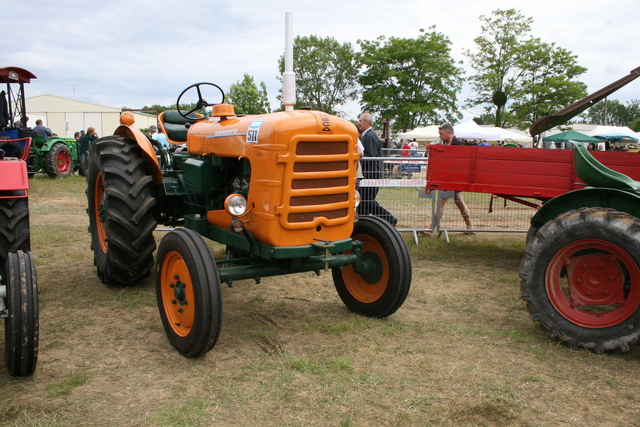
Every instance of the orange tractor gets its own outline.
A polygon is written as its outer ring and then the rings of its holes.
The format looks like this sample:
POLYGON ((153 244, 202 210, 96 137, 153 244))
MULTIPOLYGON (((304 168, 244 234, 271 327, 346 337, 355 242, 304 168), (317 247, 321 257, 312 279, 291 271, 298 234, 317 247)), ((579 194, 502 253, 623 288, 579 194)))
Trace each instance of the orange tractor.
POLYGON ((159 243, 156 259, 156 293, 161 318, 168 340, 184 356, 193 357, 206 353, 215 345, 221 328, 222 312, 221 283, 252 278, 258 282, 263 277, 330 269, 338 295, 351 311, 374 317, 387 317, 401 307, 409 291, 411 280, 411 263, 405 243, 395 228, 375 216, 357 217, 356 210, 359 197, 356 191, 357 130, 350 122, 318 111, 298 110, 251 116, 237 116, 232 105, 224 103, 224 92, 211 82, 190 85, 179 97, 176 110, 159 114, 159 125, 171 146, 167 149, 134 128, 132 115, 124 113, 114 135, 95 140, 90 150, 87 197, 95 264, 101 280, 107 284, 132 285, 149 276, 154 265, 153 254, 156 247, 153 233, 159 223, 172 228, 159 243), (215 259, 203 237, 226 245, 226 258, 215 259), (187 111, 181 108, 190 96, 195 107, 187 111))

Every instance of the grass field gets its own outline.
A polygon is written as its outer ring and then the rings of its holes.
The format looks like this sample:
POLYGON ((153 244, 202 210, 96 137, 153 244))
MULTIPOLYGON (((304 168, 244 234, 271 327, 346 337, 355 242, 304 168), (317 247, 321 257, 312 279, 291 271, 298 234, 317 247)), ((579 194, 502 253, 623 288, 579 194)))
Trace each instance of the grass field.
MULTIPOLYGON (((20 380, 0 373, 0 425, 5 426, 558 426, 640 426, 640 346, 624 354, 595 355, 586 350, 572 350, 552 340, 532 322, 519 295, 518 267, 524 250, 524 234, 477 234, 473 236, 452 235, 450 244, 434 237, 420 239, 418 246, 406 235, 413 265, 413 285, 406 302, 399 311, 385 320, 369 319, 348 312, 336 294, 330 274, 303 274, 252 281, 237 281, 223 289, 224 309, 222 334, 214 349, 201 359, 185 359, 174 350, 165 338, 156 306, 153 276, 137 286, 125 288, 104 286, 96 276, 90 244, 83 177, 53 180, 38 176, 31 180, 30 202, 32 249, 36 260, 40 302, 40 350, 36 374, 20 380)), ((224 250, 212 244, 213 251, 224 250)))

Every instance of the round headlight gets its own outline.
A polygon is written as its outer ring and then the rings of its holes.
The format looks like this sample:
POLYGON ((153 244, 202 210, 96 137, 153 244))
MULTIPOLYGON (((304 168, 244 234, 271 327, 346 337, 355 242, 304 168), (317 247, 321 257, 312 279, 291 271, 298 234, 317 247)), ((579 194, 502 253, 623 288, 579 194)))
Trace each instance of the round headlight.
POLYGON ((355 191, 355 197, 354 195, 355 201, 355 207, 357 208, 359 205, 361 201, 361 197, 359 192, 357 191, 355 191))
POLYGON ((225 208, 226 212, 233 216, 241 216, 245 214, 247 209, 247 202, 245 198, 241 195, 237 194, 231 194, 226 198, 225 203, 225 208))

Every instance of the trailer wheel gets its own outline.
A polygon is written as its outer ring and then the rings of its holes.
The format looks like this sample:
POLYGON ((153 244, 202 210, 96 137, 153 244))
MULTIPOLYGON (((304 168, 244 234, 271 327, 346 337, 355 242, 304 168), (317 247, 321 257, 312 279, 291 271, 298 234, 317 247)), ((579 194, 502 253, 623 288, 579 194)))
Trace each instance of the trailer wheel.
POLYGON ((534 321, 538 322, 549 331, 550 336, 566 343, 573 348, 584 347, 599 354, 607 350, 627 351, 640 337, 640 221, 631 215, 604 208, 583 208, 570 211, 543 226, 528 246, 520 266, 521 288, 522 296, 534 321))
POLYGON ((28 198, 24 197, 18 198, 0 198, 0 275, 5 276, 5 267, 9 253, 21 250, 27 253, 30 249, 30 238, 29 219, 28 198))
POLYGON ((368 316, 382 318, 393 314, 404 302, 409 292, 411 281, 411 260, 405 243, 398 232, 384 220, 373 216, 362 216, 355 224, 351 239, 363 242, 362 255, 362 264, 332 269, 334 284, 340 297, 349 310, 368 316))
POLYGON ((15 376, 26 376, 31 374, 35 371, 38 353, 38 343, 39 325, 37 283, 34 260, 30 252, 24 252, 20 250, 15 253, 9 253, 7 263, 7 277, 3 279, 6 296, 6 304, 8 316, 5 320, 5 359, 10 375, 15 376))
POLYGON ((160 315, 165 332, 170 342, 179 353, 186 357, 196 357, 204 354, 213 348, 218 338, 222 322, 222 301, 220 276, 213 256, 209 248, 200 235, 189 229, 177 229, 165 235, 158 248, 157 263, 156 294, 160 315))
POLYGON ((127 138, 110 136, 94 141, 91 147, 90 163, 87 173, 87 187, 88 209, 91 237, 91 245, 98 274, 103 283, 114 285, 132 285, 149 276, 153 265, 153 253, 156 247, 153 234, 156 224, 152 211, 155 201, 151 194, 152 180, 146 169, 146 160, 136 142, 127 138))
POLYGON ((62 177, 67 177, 73 173, 73 164, 71 151, 67 145, 61 142, 57 142, 51 146, 51 150, 47 152, 45 159, 45 169, 49 177, 53 178, 62 177))

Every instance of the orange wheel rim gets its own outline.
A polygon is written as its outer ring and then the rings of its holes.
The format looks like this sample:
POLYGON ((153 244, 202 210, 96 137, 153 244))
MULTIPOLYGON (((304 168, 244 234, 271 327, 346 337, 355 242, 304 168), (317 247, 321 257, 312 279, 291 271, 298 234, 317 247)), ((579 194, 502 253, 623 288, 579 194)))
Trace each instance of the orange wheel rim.
POLYGON ((356 235, 353 239, 363 242, 362 256, 376 261, 367 261, 375 264, 375 268, 379 270, 379 274, 374 275, 378 278, 375 281, 367 280, 361 275, 355 272, 352 265, 344 267, 343 274, 343 278, 346 286, 349 292, 354 298, 363 303, 371 303, 380 299, 386 290, 389 280, 388 260, 383 247, 381 246, 379 242, 368 235, 356 235))
POLYGON ((104 195, 104 181, 101 173, 98 173, 94 185, 94 211, 95 225, 100 246, 103 253, 106 253, 108 249, 108 243, 107 239, 108 235, 106 224, 107 218, 107 214, 106 203, 103 199, 104 195))
POLYGON ((160 274, 160 287, 164 311, 168 322, 171 327, 176 334, 181 337, 187 336, 193 327, 195 315, 195 304, 193 288, 188 268, 182 256, 177 251, 169 251, 162 262, 160 274))

